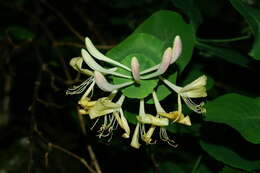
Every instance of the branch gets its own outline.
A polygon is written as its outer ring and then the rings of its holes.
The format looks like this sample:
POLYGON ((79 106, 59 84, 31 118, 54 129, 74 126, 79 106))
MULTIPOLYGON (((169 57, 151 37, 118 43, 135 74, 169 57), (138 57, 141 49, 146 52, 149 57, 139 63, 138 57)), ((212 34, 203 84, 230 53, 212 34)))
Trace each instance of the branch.
POLYGON ((43 4, 57 15, 63 22, 71 32, 75 34, 78 38, 84 42, 84 37, 73 27, 63 15, 62 13, 57 10, 59 9, 57 9, 50 4, 46 1, 44 0, 40 0, 43 4))

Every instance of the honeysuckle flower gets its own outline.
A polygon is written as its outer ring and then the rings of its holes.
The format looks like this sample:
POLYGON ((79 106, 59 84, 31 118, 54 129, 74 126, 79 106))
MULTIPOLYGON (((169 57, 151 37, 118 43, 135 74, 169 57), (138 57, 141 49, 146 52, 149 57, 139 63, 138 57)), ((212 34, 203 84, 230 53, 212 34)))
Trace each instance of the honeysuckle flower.
MULTIPOLYGON (((144 135, 145 133, 145 128, 143 123, 137 122, 135 129, 130 145, 133 147, 137 149, 139 149, 141 145, 139 142, 139 134, 141 135, 141 139, 144 135)), ((145 117, 146 116, 144 104, 144 99, 140 99, 139 111, 139 115, 137 116, 141 117, 145 117)))
POLYGON ((141 79, 148 79, 153 78, 159 76, 165 72, 168 68, 172 60, 172 50, 169 46, 169 48, 167 48, 164 52, 162 60, 158 67, 157 71, 154 72, 145 76, 141 77, 141 79))
POLYGON ((129 76, 118 73, 113 70, 109 69, 106 69, 99 65, 90 55, 86 50, 83 49, 81 50, 82 56, 86 64, 93 70, 101 72, 105 74, 110 74, 115 76, 124 77, 122 78, 127 78, 131 79, 131 77, 129 76))
MULTIPOLYGON (((172 46, 171 56, 172 56, 170 64, 172 64, 177 61, 177 60, 180 56, 182 51, 182 44, 181 39, 179 35, 178 35, 176 36, 175 37, 175 38, 173 42, 173 48, 172 46)), ((148 73, 155 70, 159 70, 158 69, 160 66, 160 64, 158 64, 154 66, 145 70, 140 73, 141 75, 144 74, 148 73)), ((164 54, 166 53, 165 51, 164 54)), ((168 51, 167 53, 169 53, 168 51)))
POLYGON ((94 75, 93 71, 87 69, 83 69, 82 67, 83 59, 82 57, 76 57, 72 59, 71 58, 70 64, 74 69, 81 73, 89 76, 89 78, 88 78, 79 85, 77 86, 73 86, 73 87, 68 89, 66 92, 67 95, 79 94, 85 91, 88 86, 92 86, 89 88, 93 89, 95 81, 94 79, 94 75))
POLYGON ((112 92, 108 97, 102 97, 95 101, 91 101, 90 98, 86 97, 82 99, 79 101, 79 105, 81 105, 82 109, 80 109, 80 113, 89 115, 90 119, 97 119, 97 120, 92 128, 95 126, 100 117, 104 117, 103 123, 99 130, 98 131, 98 135, 101 139, 101 137, 106 137, 110 135, 114 129, 116 129, 118 124, 125 132, 122 136, 125 138, 129 138, 130 134, 130 129, 127 121, 123 113, 123 111, 121 107, 125 98, 126 97, 122 95, 116 103, 112 102, 112 100, 116 94, 116 92, 112 92))
MULTIPOLYGON (((204 74, 203 76, 201 76, 189 84, 184 87, 180 87, 161 77, 160 77, 163 82, 172 89, 179 95, 181 96, 181 97, 189 108, 198 113, 205 113, 206 111, 207 110, 203 107, 204 103, 197 104, 192 101, 191 98, 196 98, 205 97, 207 96, 206 89, 205 85, 206 85, 207 78, 204 74)), ((181 99, 178 99, 178 105, 181 105, 181 99)))
POLYGON ((95 119, 96 120, 91 130, 95 127, 98 122, 102 120, 102 124, 98 131, 98 138, 110 136, 109 141, 112 137, 113 132, 118 126, 124 131, 121 137, 130 138, 130 129, 122 107, 125 99, 124 94, 127 94, 122 89, 131 85, 137 85, 133 88, 143 84, 141 80, 148 80, 154 78, 160 78, 163 82, 177 93, 178 97, 178 111, 167 112, 162 108, 154 90, 152 94, 153 99, 156 110, 156 116, 145 112, 145 105, 144 98, 138 98, 140 102, 138 115, 136 116, 137 122, 130 145, 135 148, 140 148, 140 139, 147 144, 155 143, 156 141, 152 142, 152 137, 156 129, 159 129, 160 139, 168 143, 173 146, 177 146, 175 142, 169 138, 165 127, 166 127, 171 123, 179 123, 184 125, 191 126, 190 116, 185 116, 182 112, 182 99, 186 103, 188 107, 198 113, 204 113, 203 103, 197 105, 190 99, 195 98, 206 97, 206 76, 202 76, 184 87, 180 87, 163 78, 163 74, 167 71, 170 65, 177 61, 181 54, 182 50, 182 44, 180 36, 177 35, 174 39, 173 46, 164 50, 161 61, 160 63, 153 66, 140 72, 142 61, 136 57, 132 57, 130 64, 122 64, 104 55, 100 52, 95 47, 89 38, 85 38, 86 50, 82 48, 81 53, 82 57, 78 57, 74 58, 70 61, 70 65, 79 72, 88 76, 88 79, 78 86, 68 89, 66 93, 69 94, 79 94, 85 92, 78 102, 80 106, 78 110, 80 114, 88 114, 91 120, 95 119), (95 86, 96 86, 105 92, 110 92, 110 96, 98 98, 92 101, 95 86), (107 80, 107 76, 126 78, 127 82, 113 84, 113 80, 107 80), (109 69, 100 65, 98 61, 108 63, 113 67, 109 69), (132 75, 127 75, 117 70, 122 68, 130 72, 132 75), (116 94, 121 93, 122 94, 116 102, 114 101, 116 94), (85 69, 82 65, 84 61, 90 69, 85 69), (150 126, 148 130, 145 129, 146 126, 150 126))
POLYGON ((133 57, 131 61, 131 68, 133 77, 136 83, 140 83, 140 66, 137 58, 135 57, 133 57))
POLYGON ((160 104, 157 96, 155 92, 154 90, 152 94, 157 114, 154 118, 154 116, 150 117, 154 121, 148 121, 144 122, 145 119, 143 119, 143 123, 150 124, 152 125, 146 134, 144 134, 143 139, 146 143, 150 144, 152 140, 151 138, 154 132, 156 127, 159 126, 160 128, 160 139, 164 141, 165 141, 172 146, 176 147, 175 141, 172 140, 168 137, 166 129, 163 127, 168 126, 169 122, 169 121, 167 118, 161 117, 159 113, 166 113, 165 111, 160 104), (161 123, 164 122, 165 124, 161 123))

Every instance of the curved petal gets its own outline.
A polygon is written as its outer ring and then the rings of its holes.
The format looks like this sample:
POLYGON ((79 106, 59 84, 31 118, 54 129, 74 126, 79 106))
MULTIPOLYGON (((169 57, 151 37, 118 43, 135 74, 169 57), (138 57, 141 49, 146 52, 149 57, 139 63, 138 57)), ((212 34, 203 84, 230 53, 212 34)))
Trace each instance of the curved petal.
POLYGON ((124 65, 108 57, 107 57, 97 50, 91 41, 87 36, 85 39, 85 42, 87 49, 91 55, 99 60, 115 65, 125 69, 129 71, 131 71, 131 69, 124 65))

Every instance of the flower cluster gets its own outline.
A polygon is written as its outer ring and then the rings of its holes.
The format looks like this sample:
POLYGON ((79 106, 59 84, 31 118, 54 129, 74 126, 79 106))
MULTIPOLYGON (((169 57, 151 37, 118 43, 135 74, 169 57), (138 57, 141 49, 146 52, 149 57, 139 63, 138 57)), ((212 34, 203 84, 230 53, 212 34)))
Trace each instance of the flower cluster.
POLYGON ((169 139, 165 128, 171 123, 179 123, 187 126, 191 126, 190 116, 185 116, 182 112, 182 99, 190 109, 198 113, 203 113, 207 110, 203 107, 203 102, 199 104, 193 103, 192 98, 206 97, 207 95, 205 86, 206 84, 207 77, 204 75, 187 85, 183 87, 178 86, 162 76, 167 70, 170 65, 177 61, 181 54, 182 50, 182 44, 180 36, 176 36, 173 42, 173 46, 166 49, 163 54, 160 63, 147 69, 140 71, 140 67, 141 65, 137 57, 132 57, 129 67, 106 56, 97 50, 89 38, 85 38, 86 48, 88 50, 82 49, 81 52, 82 57, 78 57, 74 58, 70 61, 70 65, 79 72, 88 76, 88 78, 81 84, 72 88, 68 89, 66 94, 77 94, 84 93, 78 103, 80 106, 79 113, 89 115, 90 119, 94 119, 96 120, 93 127, 102 119, 102 124, 98 131, 98 135, 100 138, 110 136, 110 140, 113 132, 118 126, 125 132, 121 136, 128 139, 131 135, 130 128, 122 107, 126 97, 121 90, 132 85, 138 85, 143 80, 147 80, 156 78, 160 79, 163 83, 174 91, 177 95, 178 110, 171 112, 166 112, 161 105, 158 98, 155 89, 152 93, 151 92, 156 111, 156 115, 149 114, 145 110, 145 98, 140 98, 139 101, 140 102, 139 111, 136 116, 137 122, 135 129, 132 135, 131 146, 138 149, 141 146, 140 139, 146 143, 149 144, 156 142, 152 139, 154 132, 158 127, 161 140, 165 141, 171 145, 176 146, 175 141, 169 139), (107 97, 98 98, 97 100, 92 100, 95 85, 103 91, 109 93, 107 97), (127 82, 116 84, 110 83, 106 76, 112 76, 129 79, 127 82), (115 67, 112 68, 105 68, 97 62, 102 61, 115 67), (131 75, 126 75, 118 72, 119 68, 129 71, 131 75), (83 62, 86 63, 89 69, 83 68, 83 62))

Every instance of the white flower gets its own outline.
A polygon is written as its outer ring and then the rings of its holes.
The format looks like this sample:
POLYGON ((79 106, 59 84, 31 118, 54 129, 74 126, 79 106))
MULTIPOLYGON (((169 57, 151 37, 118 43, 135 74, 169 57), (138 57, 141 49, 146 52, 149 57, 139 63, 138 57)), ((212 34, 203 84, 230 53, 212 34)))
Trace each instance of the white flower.
POLYGON ((80 104, 82 108, 80 111, 80 113, 89 115, 90 119, 97 119, 97 120, 92 128, 95 126, 100 117, 104 117, 102 125, 98 131, 99 132, 98 136, 101 138, 102 137, 106 137, 112 134, 112 131, 116 129, 118 124, 125 132, 122 136, 125 138, 129 138, 130 134, 130 129, 126 119, 124 116, 123 111, 121 107, 125 98, 126 97, 122 95, 116 103, 112 102, 112 100, 117 92, 113 92, 107 97, 102 97, 95 101, 91 101, 90 98, 86 97, 86 98, 80 100, 79 103, 80 104))
MULTIPOLYGON (((205 113, 206 111, 207 110, 203 107, 204 103, 197 104, 192 101, 191 98, 195 98, 206 97, 207 95, 205 86, 207 81, 207 77, 204 75, 203 75, 184 87, 180 87, 161 77, 160 77, 164 83, 172 89, 179 95, 181 96, 181 97, 189 108, 198 113, 205 113)), ((181 99, 178 99, 178 105, 181 105, 181 99)))

